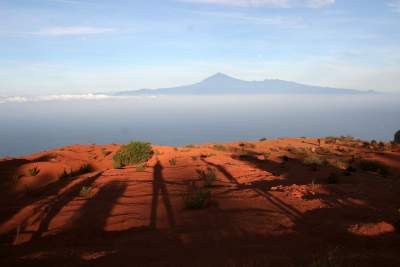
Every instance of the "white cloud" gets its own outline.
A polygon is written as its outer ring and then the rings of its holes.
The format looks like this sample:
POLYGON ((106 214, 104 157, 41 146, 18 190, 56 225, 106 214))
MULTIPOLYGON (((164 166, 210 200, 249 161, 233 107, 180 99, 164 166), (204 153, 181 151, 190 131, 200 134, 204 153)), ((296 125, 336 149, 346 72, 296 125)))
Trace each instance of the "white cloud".
POLYGON ((389 7, 393 9, 393 11, 398 12, 396 13, 400 13, 400 0, 395 0, 391 1, 388 5, 389 7))
POLYGON ((53 27, 49 28, 46 28, 34 33, 35 34, 39 35, 56 36, 77 35, 89 35, 98 34, 109 33, 115 31, 115 29, 111 28, 88 27, 87 27, 53 27))
POLYGON ((329 5, 334 4, 336 0, 179 0, 177 1, 185 2, 205 4, 223 5, 240 6, 264 6, 279 7, 290 8, 288 7, 303 6, 313 8, 318 8, 329 5))
POLYGON ((85 100, 87 101, 92 100, 111 100, 124 99, 128 97, 116 96, 114 96, 102 94, 62 94, 60 95, 48 95, 29 97, 20 96, 4 97, 0 97, 0 104, 9 103, 17 103, 32 102, 55 101, 62 101, 85 100))

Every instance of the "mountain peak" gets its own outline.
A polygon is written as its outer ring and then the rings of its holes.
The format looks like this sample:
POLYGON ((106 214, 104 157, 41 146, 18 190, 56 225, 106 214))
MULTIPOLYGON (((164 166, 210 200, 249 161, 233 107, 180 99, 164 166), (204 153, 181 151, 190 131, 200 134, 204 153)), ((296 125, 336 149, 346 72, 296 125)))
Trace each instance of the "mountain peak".
POLYGON ((230 80, 234 80, 236 79, 223 73, 218 72, 218 73, 215 74, 209 77, 204 80, 203 81, 203 82, 210 81, 216 82, 230 80))

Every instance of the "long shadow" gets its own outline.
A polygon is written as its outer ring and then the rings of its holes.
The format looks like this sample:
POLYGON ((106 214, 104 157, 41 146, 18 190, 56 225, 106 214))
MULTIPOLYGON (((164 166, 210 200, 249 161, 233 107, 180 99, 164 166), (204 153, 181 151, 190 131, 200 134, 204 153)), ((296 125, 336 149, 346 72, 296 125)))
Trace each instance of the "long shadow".
POLYGON ((257 184, 244 185, 240 183, 239 182, 231 173, 226 170, 226 168, 220 165, 202 159, 205 163, 216 168, 231 182, 236 185, 237 185, 239 190, 251 189, 259 195, 269 200, 270 202, 284 213, 290 217, 290 218, 295 219, 300 218, 301 214, 298 210, 282 201, 266 191, 263 190, 258 187, 257 184))
POLYGON ((78 183, 57 197, 53 202, 48 205, 48 209, 41 220, 38 230, 34 233, 33 238, 34 239, 40 238, 44 232, 46 232, 52 219, 57 215, 64 206, 78 195, 80 191, 83 186, 89 186, 94 183, 95 180, 100 176, 101 176, 102 172, 100 172, 94 175, 83 180, 82 182, 78 183))
POLYGON ((162 171, 163 167, 158 160, 154 168, 153 175, 152 200, 150 220, 150 229, 156 229, 157 225, 157 214, 159 194, 161 190, 162 197, 166 211, 168 221, 171 228, 174 228, 176 224, 173 210, 170 199, 169 194, 164 181, 162 171))
POLYGON ((84 234, 98 233, 103 231, 110 213, 119 197, 123 194, 127 187, 127 183, 114 182, 110 182, 100 188, 98 192, 92 197, 90 197, 80 209, 79 213, 72 221, 72 226, 75 227, 75 226, 82 230, 84 234))

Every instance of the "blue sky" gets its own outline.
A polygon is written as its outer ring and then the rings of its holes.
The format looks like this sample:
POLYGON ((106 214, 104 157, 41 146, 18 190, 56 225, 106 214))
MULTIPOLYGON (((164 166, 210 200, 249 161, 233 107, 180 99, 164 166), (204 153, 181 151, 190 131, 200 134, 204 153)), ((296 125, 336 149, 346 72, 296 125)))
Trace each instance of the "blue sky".
POLYGON ((367 90, 371 89, 392 92, 400 92, 400 0, 162 0, 158 1, 98 0, 0 0, 0 95, 74 94, 172 86, 196 82, 216 72, 223 72, 236 77, 248 80, 275 78, 310 84, 367 90))

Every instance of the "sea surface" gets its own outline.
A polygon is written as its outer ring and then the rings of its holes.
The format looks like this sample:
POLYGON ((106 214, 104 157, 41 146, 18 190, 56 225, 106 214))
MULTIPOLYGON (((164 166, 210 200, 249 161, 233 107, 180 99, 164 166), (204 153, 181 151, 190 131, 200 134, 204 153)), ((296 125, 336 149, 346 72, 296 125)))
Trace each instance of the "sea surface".
POLYGON ((85 95, 79 96, 53 96, 33 98, 2 98, 0 102, 0 156, 17 156, 71 144, 90 143, 126 143, 132 140, 143 140, 156 144, 177 146, 185 144, 219 142, 284 137, 309 137, 349 135, 366 140, 373 139, 387 141, 392 140, 395 132, 400 129, 400 95, 383 95, 337 95, 331 96, 309 95, 261 95, 243 96, 226 95, 220 96, 150 96, 116 97, 85 95))

